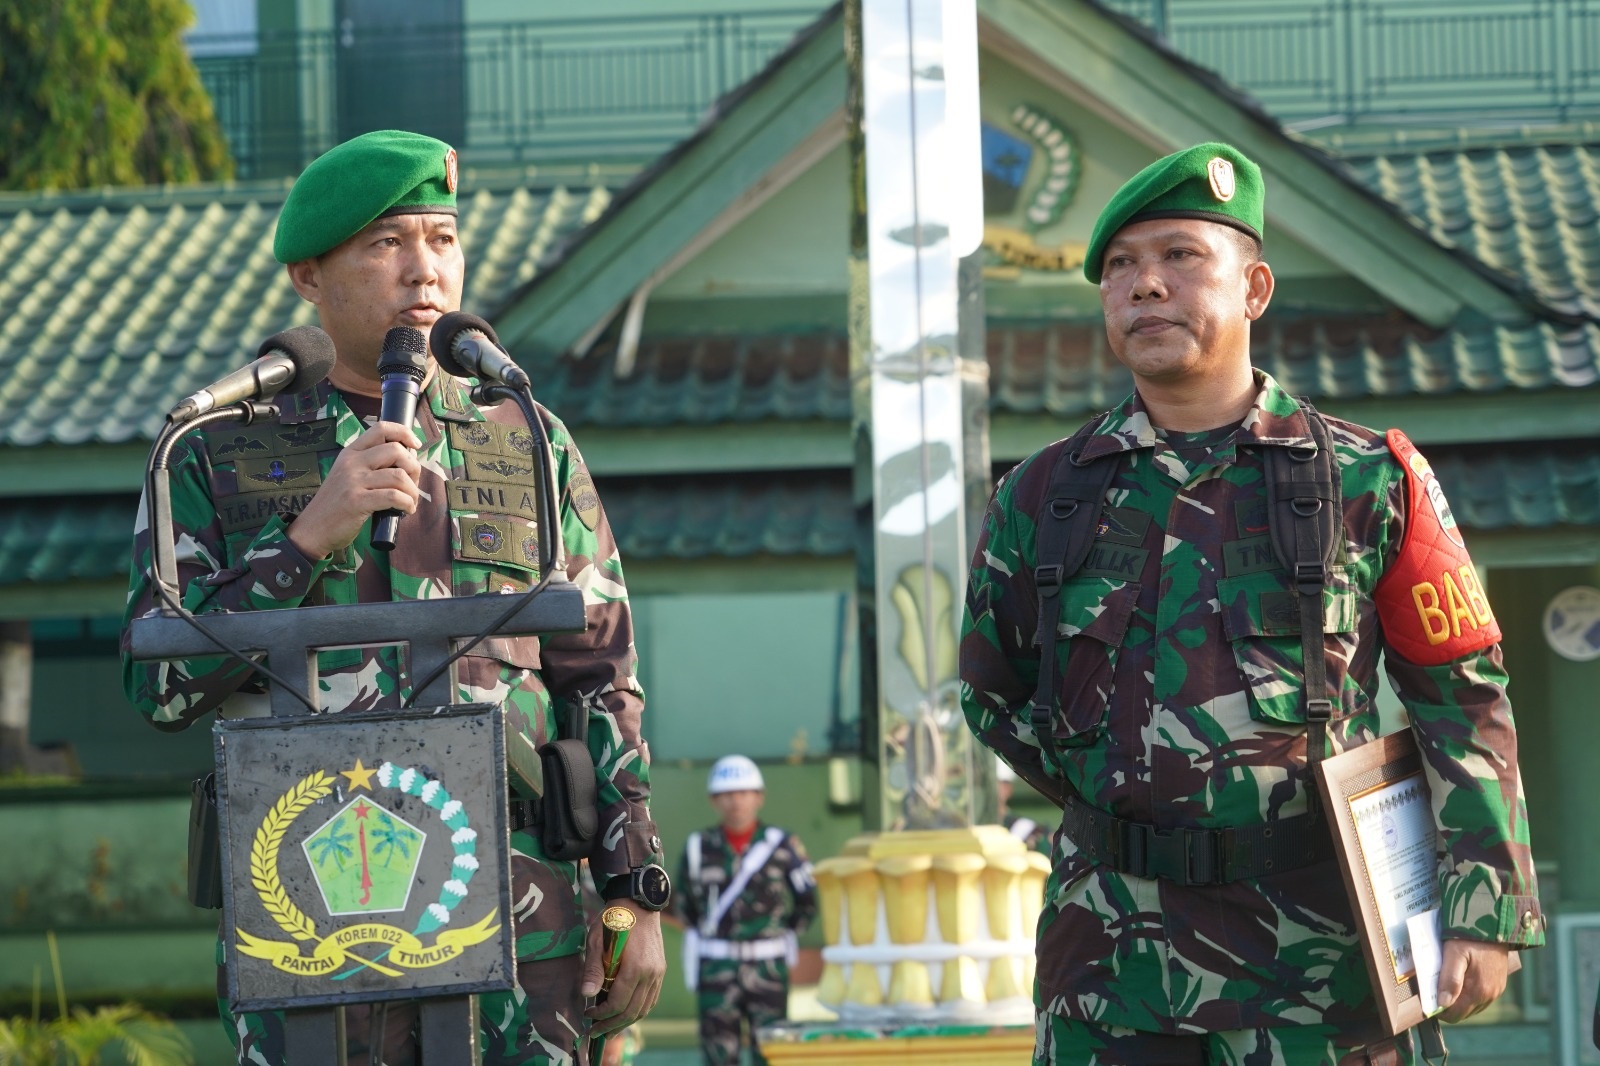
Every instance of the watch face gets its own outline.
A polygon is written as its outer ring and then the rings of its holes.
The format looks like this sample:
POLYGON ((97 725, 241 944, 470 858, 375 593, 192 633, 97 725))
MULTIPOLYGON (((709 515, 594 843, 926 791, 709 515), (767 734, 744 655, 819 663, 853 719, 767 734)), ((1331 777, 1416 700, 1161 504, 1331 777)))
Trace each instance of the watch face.
POLYGON ((665 908, 671 897, 671 882, 667 873, 660 865, 650 864, 640 869, 638 879, 638 902, 652 909, 659 910, 665 908))

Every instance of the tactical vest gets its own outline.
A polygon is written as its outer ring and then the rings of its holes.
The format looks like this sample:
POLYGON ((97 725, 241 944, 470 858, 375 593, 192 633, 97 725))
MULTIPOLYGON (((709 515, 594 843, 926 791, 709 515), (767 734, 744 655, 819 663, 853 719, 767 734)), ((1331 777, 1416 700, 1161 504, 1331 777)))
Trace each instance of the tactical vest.
MULTIPOLYGON (((1219 884, 1311 864, 1332 855, 1329 834, 1321 824, 1315 788, 1316 767, 1325 754, 1327 726, 1335 706, 1328 692, 1324 640, 1323 589, 1343 543, 1341 484, 1327 422, 1305 399, 1300 400, 1316 449, 1268 445, 1262 446, 1271 544, 1277 561, 1289 573, 1299 607, 1307 730, 1308 814, 1260 826, 1225 829, 1162 831, 1152 825, 1116 818, 1087 804, 1065 787, 1063 829, 1086 857, 1139 877, 1159 876, 1186 885, 1219 884)), ((1037 556, 1034 577, 1039 599, 1040 669, 1029 720, 1043 753, 1046 773, 1055 775, 1058 740, 1054 711, 1058 665, 1056 651, 1063 581, 1083 567, 1093 544, 1105 497, 1121 464, 1123 452, 1081 461, 1082 448, 1109 416, 1105 414, 1082 427, 1059 451, 1037 520, 1037 556)))
MULTIPOLYGON (((409 576, 448 590, 451 596, 522 592, 538 579, 539 538, 533 440, 514 405, 482 409, 472 403, 463 384, 440 374, 429 386, 416 414, 420 426, 443 433, 452 456, 440 499, 402 522, 400 540, 389 559, 392 566, 409 576), (437 389, 442 412, 435 416, 426 397, 437 389)), ((276 399, 282 421, 246 427, 222 426, 205 433, 213 504, 226 541, 231 566, 273 516, 301 512, 320 487, 323 469, 339 451, 335 418, 313 418, 332 388, 324 384, 312 391, 276 399)), ((526 670, 540 667, 538 637, 495 637, 480 645, 482 655, 526 670)), ((337 554, 334 565, 313 587, 304 604, 360 601, 354 587, 331 594, 331 582, 356 582, 358 575, 342 570, 337 554)), ((319 667, 326 672, 359 663, 362 649, 319 651, 319 667)))

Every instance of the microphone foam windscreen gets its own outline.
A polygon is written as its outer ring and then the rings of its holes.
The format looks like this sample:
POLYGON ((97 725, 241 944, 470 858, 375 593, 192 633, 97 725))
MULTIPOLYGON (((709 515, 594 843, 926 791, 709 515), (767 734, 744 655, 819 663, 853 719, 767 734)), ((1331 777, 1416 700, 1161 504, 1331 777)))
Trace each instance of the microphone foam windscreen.
POLYGON ((454 349, 454 343, 457 336, 464 331, 475 330, 482 332, 498 347, 499 341, 493 327, 481 317, 463 311, 455 311, 446 314, 436 321, 430 332, 429 343, 436 359, 445 371, 455 377, 470 378, 478 376, 476 370, 463 365, 454 349))
POLYGON ((428 348, 427 340, 420 330, 410 327, 395 327, 386 333, 377 367, 380 375, 395 372, 410 374, 419 380, 425 375, 428 348))
POLYGON ((257 353, 258 359, 273 351, 279 351, 289 356, 296 368, 295 376, 279 391, 291 395, 309 388, 326 378, 334 366, 336 354, 332 339, 316 325, 302 325, 276 334, 261 343, 257 353))

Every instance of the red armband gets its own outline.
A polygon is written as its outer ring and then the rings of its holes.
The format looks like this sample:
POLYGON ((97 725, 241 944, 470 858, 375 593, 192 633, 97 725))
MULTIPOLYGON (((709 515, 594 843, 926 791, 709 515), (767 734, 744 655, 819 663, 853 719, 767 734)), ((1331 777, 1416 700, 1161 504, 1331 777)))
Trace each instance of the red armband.
POLYGON ((1441 665, 1499 642, 1501 633, 1441 487, 1429 463, 1399 429, 1388 430, 1388 445, 1403 467, 1407 497, 1406 525, 1398 557, 1376 584, 1375 598, 1387 643, 1401 656, 1422 666, 1441 665))

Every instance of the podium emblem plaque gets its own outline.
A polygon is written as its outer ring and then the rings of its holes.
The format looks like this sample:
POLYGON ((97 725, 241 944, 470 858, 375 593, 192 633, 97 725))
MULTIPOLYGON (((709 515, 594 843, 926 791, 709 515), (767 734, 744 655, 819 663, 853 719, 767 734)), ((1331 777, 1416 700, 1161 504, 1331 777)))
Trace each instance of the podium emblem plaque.
POLYGON ((224 933, 230 1001, 235 1011, 315 1007, 336 1003, 466 995, 513 988, 515 977, 511 928, 504 719, 501 707, 482 704, 449 708, 223 721, 215 728, 225 887, 224 933))

